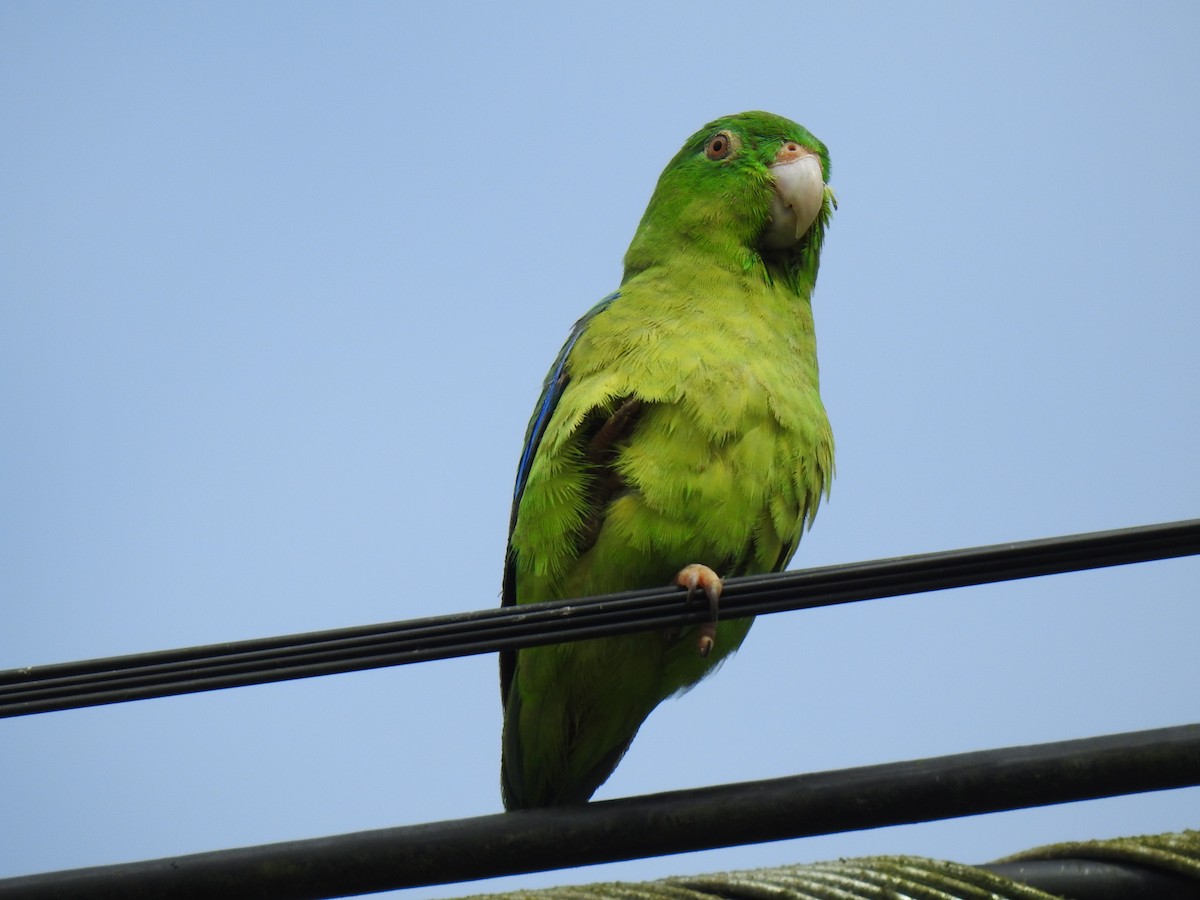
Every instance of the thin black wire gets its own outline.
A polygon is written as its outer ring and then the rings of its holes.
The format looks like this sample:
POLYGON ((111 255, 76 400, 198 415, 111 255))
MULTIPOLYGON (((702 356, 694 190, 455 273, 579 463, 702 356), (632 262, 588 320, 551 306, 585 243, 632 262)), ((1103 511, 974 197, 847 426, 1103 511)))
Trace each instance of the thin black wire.
MULTIPOLYGON (((678 627, 706 619, 705 604, 686 604, 679 589, 667 588, 464 613, 399 622, 0 671, 0 718, 354 671, 640 631, 678 627)), ((1200 554, 1200 518, 1186 521, 925 554, 728 580, 721 601, 722 616, 728 619, 1189 555, 1200 554)))
POLYGON ((1153 730, 970 753, 590 803, 391 828, 145 861, 0 879, 0 900, 185 898, 189 900, 249 896, 264 900, 306 900, 469 880, 972 815, 1200 784, 1200 723, 1153 730))

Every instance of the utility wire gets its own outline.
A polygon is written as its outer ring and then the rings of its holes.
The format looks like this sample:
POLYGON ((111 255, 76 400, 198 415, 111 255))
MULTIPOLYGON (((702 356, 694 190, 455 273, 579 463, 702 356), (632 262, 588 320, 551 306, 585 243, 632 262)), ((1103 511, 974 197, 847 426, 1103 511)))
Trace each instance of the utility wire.
POLYGON ((606 801, 407 826, 123 864, 0 879, 0 900, 132 900, 156 898, 201 900, 251 895, 259 900, 309 900, 453 882, 956 817, 1200 784, 1200 724, 1002 749, 606 801))
MULTIPOLYGON (((678 588, 665 588, 487 610, 382 624, 0 671, 0 718, 361 670, 640 631, 682 627, 708 618, 705 603, 687 604, 678 588)), ((831 566, 728 580, 720 600, 723 619, 816 607, 1181 556, 1200 554, 1200 518, 1186 521, 831 566)))

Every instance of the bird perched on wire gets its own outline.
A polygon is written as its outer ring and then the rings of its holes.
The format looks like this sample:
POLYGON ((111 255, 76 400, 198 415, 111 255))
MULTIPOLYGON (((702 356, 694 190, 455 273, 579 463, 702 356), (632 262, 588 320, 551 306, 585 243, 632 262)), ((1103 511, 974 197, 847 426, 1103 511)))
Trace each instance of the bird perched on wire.
POLYGON ((621 285, 578 320, 553 364, 527 430, 517 474, 503 585, 504 606, 674 584, 707 596, 712 621, 675 633, 649 632, 509 651, 501 654, 503 800, 509 809, 586 801, 618 764, 645 718, 664 698, 689 689, 741 645, 753 619, 716 620, 722 577, 784 569, 828 489, 833 471, 833 438, 820 395, 811 300, 825 233, 834 207, 827 148, 799 124, 766 112, 747 112, 713 121, 691 137, 664 170, 627 253, 621 285))

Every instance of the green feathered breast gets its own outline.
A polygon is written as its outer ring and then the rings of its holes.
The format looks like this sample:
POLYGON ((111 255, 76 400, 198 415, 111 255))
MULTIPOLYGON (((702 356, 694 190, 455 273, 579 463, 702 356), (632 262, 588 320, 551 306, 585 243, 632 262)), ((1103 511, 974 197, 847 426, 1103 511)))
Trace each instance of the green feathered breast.
MULTIPOLYGON (((833 438, 820 397, 810 297, 833 204, 826 147, 793 122, 765 113, 747 113, 715 121, 692 137, 664 171, 626 257, 622 287, 580 320, 555 364, 528 431, 514 503, 504 584, 504 605, 667 585, 688 564, 703 563, 724 577, 775 571, 786 566, 828 487, 833 469, 833 438)), ((501 655, 504 713, 502 788, 507 808, 585 801, 612 772, 646 716, 662 699, 695 685, 741 644, 753 620, 720 621, 712 654, 702 657, 688 634, 647 633, 528 649, 501 655)))

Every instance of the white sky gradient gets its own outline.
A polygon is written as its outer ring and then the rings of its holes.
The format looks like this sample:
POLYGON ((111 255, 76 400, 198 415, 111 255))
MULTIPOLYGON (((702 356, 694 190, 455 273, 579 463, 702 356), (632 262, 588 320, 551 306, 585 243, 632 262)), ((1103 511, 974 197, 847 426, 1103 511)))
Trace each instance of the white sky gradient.
MULTIPOLYGON (((1200 263, 1199 4, 699 4, 7 3, 0 7, 0 669, 393 620, 494 606, 498 596, 515 462, 542 377, 575 319, 619 283, 621 258, 660 171, 690 133, 719 115, 760 107, 798 120, 830 146, 838 201, 815 299, 823 393, 838 440, 837 482, 794 562, 797 568, 1200 516, 1200 263)), ((1198 559, 1186 559, 763 618, 719 675, 654 713, 598 799, 1200 721, 1198 559)), ((0 877, 497 813, 500 713, 495 657, 484 657, 0 721, 0 877)), ((409 897, 699 872, 896 851, 979 863, 1041 842, 1200 828, 1198 789, 419 890, 409 897)))

